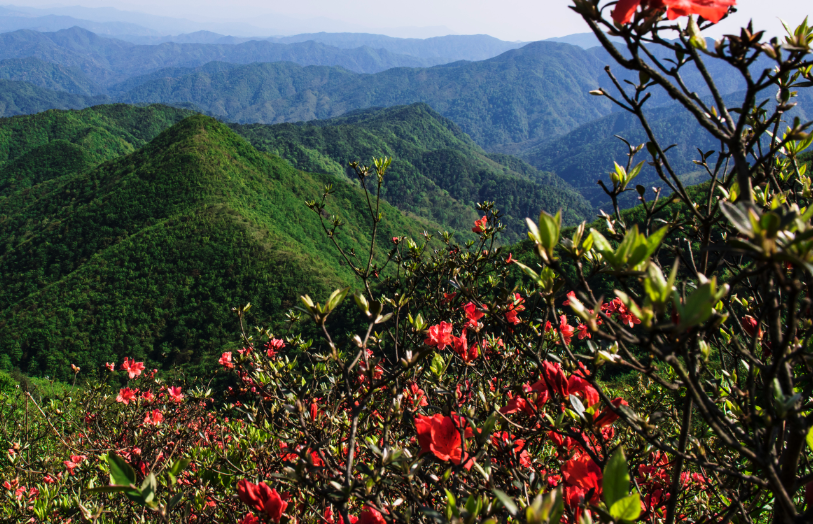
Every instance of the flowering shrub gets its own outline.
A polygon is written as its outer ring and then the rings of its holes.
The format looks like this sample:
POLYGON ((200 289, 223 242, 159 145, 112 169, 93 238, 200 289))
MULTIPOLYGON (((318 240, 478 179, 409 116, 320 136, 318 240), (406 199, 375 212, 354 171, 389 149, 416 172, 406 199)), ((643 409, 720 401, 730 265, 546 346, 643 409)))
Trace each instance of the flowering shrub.
MULTIPOLYGON (((813 493, 811 460, 810 290, 813 267, 810 181, 800 153, 811 144, 810 125, 796 122, 780 133, 781 116, 792 108, 793 90, 812 85, 809 51, 813 33, 804 23, 784 40, 764 42, 749 28, 708 50, 699 32, 725 15, 733 1, 576 1, 574 6, 621 65, 641 74, 628 90, 612 76, 618 92, 596 90, 640 118, 650 142, 631 149, 626 169, 618 163, 606 190, 614 204, 614 215, 563 233, 559 213, 528 220, 529 241, 506 254, 498 239, 503 226, 495 203, 483 202, 470 240, 461 245, 447 232, 417 240, 398 236, 377 257, 378 197, 390 160, 377 158, 372 167, 351 164, 368 198, 373 242, 364 252, 345 251, 333 242, 358 279, 356 290, 338 289, 322 303, 304 295, 301 309, 289 312, 286 334, 247 326, 250 305, 234 309, 241 331, 241 349, 220 356, 221 372, 234 380, 222 396, 180 376, 168 384, 134 360, 107 364, 104 378, 43 402, 27 391, 4 395, 0 438, 7 447, 0 515, 11 521, 136 521, 148 514, 168 522, 302 522, 352 523, 524 521, 530 523, 650 522, 809 521, 806 489, 813 493), (709 173, 710 183, 685 189, 642 112, 649 89, 665 89, 723 144, 715 156, 704 152, 696 163, 709 173), (744 105, 730 109, 715 93, 713 108, 682 88, 679 69, 692 66, 702 73, 706 58, 726 61, 747 77, 744 105), (642 168, 633 161, 643 150, 672 195, 664 202, 645 200, 646 188, 636 187, 643 207, 623 214, 617 200, 642 168), (775 68, 753 76, 749 68, 759 54, 775 60, 775 68), (676 55, 671 63, 655 59, 645 46, 660 46, 676 55), (302 322, 317 325, 322 337, 307 341, 298 332, 302 322), (629 54, 622 55, 609 43, 602 28, 624 39, 629 54), (761 103, 759 92, 778 88, 778 106, 761 103), (678 30, 678 41, 661 39, 666 30, 678 30), (671 20, 697 14, 684 27, 671 20), (358 309, 360 319, 347 314, 347 306, 358 309)), ((321 218, 327 215, 332 187, 307 206, 321 218)), ((322 223, 329 240, 342 234, 341 222, 322 223)))

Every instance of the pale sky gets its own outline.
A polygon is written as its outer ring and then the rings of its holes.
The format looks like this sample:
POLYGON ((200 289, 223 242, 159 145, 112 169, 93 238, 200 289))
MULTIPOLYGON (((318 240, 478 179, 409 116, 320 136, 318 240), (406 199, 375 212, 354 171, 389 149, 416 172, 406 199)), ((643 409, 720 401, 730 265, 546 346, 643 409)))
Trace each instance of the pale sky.
MULTIPOLYGON (((58 5, 80 5, 88 7, 107 7, 144 12, 157 15, 216 22, 238 21, 266 28, 276 17, 279 24, 289 17, 303 19, 322 18, 321 23, 330 26, 319 30, 356 32, 361 31, 387 34, 389 28, 410 27, 443 26, 458 34, 488 34, 506 40, 530 41, 576 33, 586 32, 587 28, 578 16, 568 9, 568 0, 412 0, 406 1, 384 0, 87 0, 56 2, 49 0, 24 0, 23 4, 32 7, 50 7, 58 5), (278 18, 274 14, 288 16, 278 18)), ((713 37, 730 32, 753 18, 756 26, 774 35, 784 34, 778 18, 798 23, 807 15, 813 15, 813 0, 739 0, 739 12, 707 35, 713 37)), ((19 3, 12 0, 6 0, 10 4, 19 3)))

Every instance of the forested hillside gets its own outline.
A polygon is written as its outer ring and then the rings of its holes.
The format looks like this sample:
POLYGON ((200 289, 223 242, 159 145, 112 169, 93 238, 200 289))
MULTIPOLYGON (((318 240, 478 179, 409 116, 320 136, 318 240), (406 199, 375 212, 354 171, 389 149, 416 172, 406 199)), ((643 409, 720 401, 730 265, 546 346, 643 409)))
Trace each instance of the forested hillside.
POLYGON ((609 102, 589 96, 588 91, 596 87, 603 63, 592 55, 574 46, 545 42, 537 42, 488 60, 477 62, 460 62, 429 68, 395 68, 372 75, 345 75, 322 67, 300 68, 286 64, 258 63, 212 73, 202 70, 180 78, 153 80, 130 91, 120 99, 128 103, 191 103, 203 110, 231 121, 243 123, 275 123, 335 117, 352 110, 423 102, 457 124, 479 144, 484 147, 558 135, 609 113, 609 102))
MULTIPOLYGON (((89 170, 53 178, 34 187, 8 192, 0 202, 0 273, 5 284, 0 292, 0 367, 17 366, 32 374, 64 375, 70 363, 96 368, 129 354, 156 366, 184 363, 193 368, 233 342, 234 320, 229 307, 252 302, 260 319, 290 307, 298 295, 308 293, 318 296, 352 282, 351 274, 334 250, 325 249, 319 219, 304 206, 304 200, 319 197, 325 184, 333 183, 337 191, 330 209, 347 223, 338 240, 347 248, 366 242, 362 214, 365 205, 360 191, 349 182, 331 175, 309 174, 293 169, 284 160, 259 152, 225 126, 206 116, 192 116, 164 131, 142 149, 89 170)), ((439 228, 415 218, 407 219, 396 209, 385 204, 386 225, 380 232, 382 239, 439 228)))
POLYGON ((63 91, 55 91, 35 86, 30 83, 0 79, 0 117, 34 114, 51 109, 80 109, 99 104, 109 103, 111 99, 104 95, 96 96, 79 95, 63 91))
POLYGON ((489 156, 453 123, 424 104, 360 111, 336 118, 300 124, 254 125, 232 125, 233 129, 246 138, 257 148, 284 157, 296 168, 308 171, 332 173, 340 177, 348 174, 348 161, 366 161, 375 156, 387 155, 395 159, 385 182, 384 198, 400 208, 456 229, 467 229, 477 217, 475 202, 494 201, 505 214, 504 221, 508 227, 507 240, 516 240, 525 237, 525 217, 537 215, 540 209, 553 210, 562 209, 566 224, 573 224, 589 218, 592 208, 577 192, 555 175, 541 172, 519 160, 501 156, 489 156))

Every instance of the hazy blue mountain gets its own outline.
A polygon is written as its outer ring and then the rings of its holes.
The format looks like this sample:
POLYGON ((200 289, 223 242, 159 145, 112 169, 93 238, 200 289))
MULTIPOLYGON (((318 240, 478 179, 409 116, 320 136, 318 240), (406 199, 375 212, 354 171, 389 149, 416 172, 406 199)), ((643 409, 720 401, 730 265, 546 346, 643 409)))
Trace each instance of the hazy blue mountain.
POLYGON ((291 36, 268 39, 280 43, 289 43, 302 42, 310 40, 342 48, 352 48, 364 46, 383 49, 395 53, 424 58, 444 59, 449 62, 460 60, 478 61, 491 58, 509 50, 519 48, 527 43, 521 42, 508 42, 486 35, 451 35, 424 39, 406 38, 395 38, 383 35, 358 33, 308 33, 291 36))
POLYGON ((430 68, 395 68, 372 75, 354 75, 336 68, 314 67, 303 68, 290 64, 256 64, 230 69, 219 67, 215 73, 203 69, 179 78, 165 78, 144 83, 119 99, 128 103, 190 103, 213 115, 235 122, 273 123, 331 118, 353 110, 424 102, 457 124, 480 145, 487 148, 499 144, 519 142, 558 135, 609 113, 610 104, 587 93, 596 86, 603 64, 595 56, 574 46, 545 42, 536 42, 481 62, 458 62, 430 68))
POLYGON ((363 47, 352 49, 341 49, 312 41, 292 44, 282 44, 265 41, 250 41, 235 45, 221 44, 189 44, 167 43, 156 45, 136 45, 125 41, 102 37, 80 28, 75 28, 49 33, 24 30, 0 34, 0 59, 33 57, 62 65, 79 68, 94 81, 102 85, 109 85, 123 81, 128 78, 168 67, 196 67, 212 61, 240 63, 289 61, 303 65, 322 65, 337 66, 360 73, 372 73, 395 67, 416 67, 432 65, 438 61, 391 53, 385 50, 363 47))
POLYGON ((68 67, 43 61, 32 57, 0 60, 0 79, 29 83, 35 86, 55 91, 61 91, 88 96, 105 95, 105 89, 90 80, 80 69, 73 67, 68 67))
MULTIPOLYGON (((580 33, 568 35, 561 37, 556 37, 545 39, 545 41, 564 43, 577 46, 585 49, 589 49, 600 45, 598 38, 591 32, 586 33, 580 33)), ((613 40, 621 41, 615 37, 609 37, 613 40)))
POLYGON ((111 102, 107 96, 84 96, 61 91, 54 91, 35 86, 28 83, 5 80, 0 80, 0 117, 5 117, 32 114, 52 109, 79 109, 111 102))

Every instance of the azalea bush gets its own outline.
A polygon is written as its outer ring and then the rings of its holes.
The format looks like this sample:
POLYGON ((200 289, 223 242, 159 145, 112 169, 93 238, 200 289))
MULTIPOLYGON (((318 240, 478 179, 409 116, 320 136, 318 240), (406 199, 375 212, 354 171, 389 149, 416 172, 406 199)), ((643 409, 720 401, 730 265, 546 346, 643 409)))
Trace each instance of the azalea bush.
POLYGON ((467 241, 447 232, 380 239, 380 194, 390 159, 351 165, 367 197, 372 244, 348 251, 341 248, 342 222, 331 216, 333 187, 305 205, 321 219, 325 235, 357 277, 357 283, 320 301, 304 295, 299 308, 286 313, 287 330, 273 333, 252 319, 250 305, 234 308, 241 349, 221 354, 218 381, 232 384, 214 393, 205 381, 178 375, 162 377, 132 359, 110 364, 98 375, 75 368, 76 386, 49 396, 10 388, 0 395, 0 441, 6 450, 0 513, 8 521, 129 521, 278 523, 553 522, 802 522, 813 514, 805 494, 813 494, 810 336, 813 332, 810 305, 813 237, 810 181, 803 151, 811 145, 810 123, 787 119, 797 91, 811 86, 813 31, 804 23, 782 40, 767 40, 749 27, 710 46, 701 32, 730 13, 734 1, 576 1, 574 6, 622 68, 638 73, 638 82, 623 83, 610 73, 615 90, 594 90, 639 117, 649 142, 634 146, 603 185, 615 208, 598 222, 563 231, 560 214, 543 213, 528 222, 528 242, 508 248, 499 241, 504 226, 496 203, 484 201, 467 241), (649 128, 644 108, 651 90, 665 90, 721 143, 719 151, 701 151, 696 162, 710 181, 688 189, 670 166, 670 151, 649 128), (704 65, 707 60, 724 60, 743 76, 747 87, 738 108, 725 105, 704 65), (644 161, 654 168, 664 185, 650 199, 642 186, 632 187, 644 161), (707 81, 712 104, 687 91, 680 78, 690 68, 707 81), (619 197, 637 191, 642 207, 621 211, 619 197), (769 57, 771 68, 752 70, 759 57, 769 57), (608 33, 624 40, 624 53, 607 39, 608 33))

